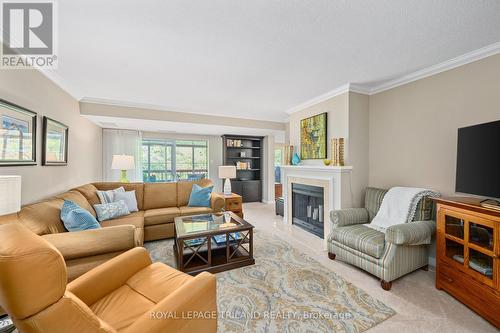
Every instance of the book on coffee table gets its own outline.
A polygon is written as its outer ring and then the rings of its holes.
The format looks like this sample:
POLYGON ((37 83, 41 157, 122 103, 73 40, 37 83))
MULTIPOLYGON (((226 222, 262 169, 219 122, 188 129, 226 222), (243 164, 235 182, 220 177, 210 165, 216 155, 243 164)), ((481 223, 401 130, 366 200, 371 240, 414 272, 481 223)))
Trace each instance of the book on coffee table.
MULTIPOLYGON (((214 235, 213 238, 217 245, 221 245, 226 243, 226 235, 224 234, 222 235, 214 235)), ((234 242, 235 240, 239 240, 243 238, 243 235, 239 232, 235 233, 231 233, 230 242, 234 242)))

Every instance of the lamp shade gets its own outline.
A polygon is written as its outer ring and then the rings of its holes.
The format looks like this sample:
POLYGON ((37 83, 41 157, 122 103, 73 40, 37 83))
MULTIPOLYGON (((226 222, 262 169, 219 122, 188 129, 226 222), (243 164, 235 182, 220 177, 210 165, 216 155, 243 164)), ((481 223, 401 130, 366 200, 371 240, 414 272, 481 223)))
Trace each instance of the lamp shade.
POLYGON ((131 170, 135 169, 135 166, 134 157, 129 155, 113 155, 111 169, 116 170, 131 170))
POLYGON ((236 178, 236 167, 234 166, 219 166, 219 178, 236 178))
POLYGON ((0 176, 0 215, 3 215, 15 213, 20 210, 21 202, 21 176, 0 176))

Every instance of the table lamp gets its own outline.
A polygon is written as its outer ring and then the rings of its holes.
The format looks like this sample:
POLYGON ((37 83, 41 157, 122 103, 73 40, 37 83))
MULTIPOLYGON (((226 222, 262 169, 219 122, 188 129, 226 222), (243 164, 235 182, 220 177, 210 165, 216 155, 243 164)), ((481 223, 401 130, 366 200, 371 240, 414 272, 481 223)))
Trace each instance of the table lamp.
POLYGON ((221 178, 225 179, 224 183, 223 194, 226 196, 230 196, 232 192, 231 191, 231 187, 230 178, 236 178, 236 167, 234 166, 219 166, 219 178, 221 178))
POLYGON ((134 157, 129 155, 113 155, 111 170, 119 170, 121 171, 120 182, 126 183, 130 182, 129 181, 127 177, 127 170, 134 170, 135 166, 134 157))
POLYGON ((20 211, 21 203, 21 176, 14 176, 2 175, 0 178, 0 215, 5 215, 9 214, 16 213, 20 211))

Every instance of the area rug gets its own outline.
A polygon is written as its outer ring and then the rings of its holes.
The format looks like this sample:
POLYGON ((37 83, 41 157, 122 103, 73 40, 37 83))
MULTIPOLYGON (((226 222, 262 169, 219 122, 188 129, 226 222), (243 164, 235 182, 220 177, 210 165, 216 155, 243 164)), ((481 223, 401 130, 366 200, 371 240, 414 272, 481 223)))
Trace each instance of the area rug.
MULTIPOLYGON (((254 231, 254 255, 257 264, 217 274, 218 322, 218 332, 362 332, 376 325, 394 315, 395 311, 344 279, 332 271, 277 236, 260 231, 254 231)), ((175 267, 172 245, 174 240, 146 242, 145 246, 150 252, 153 260, 175 267)))

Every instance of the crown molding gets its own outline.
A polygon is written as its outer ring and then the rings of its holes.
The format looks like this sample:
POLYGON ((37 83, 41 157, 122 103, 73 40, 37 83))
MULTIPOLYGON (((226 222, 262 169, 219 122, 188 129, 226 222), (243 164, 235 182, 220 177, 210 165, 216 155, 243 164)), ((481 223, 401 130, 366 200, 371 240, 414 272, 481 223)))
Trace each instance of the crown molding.
POLYGON ((322 102, 334 97, 350 91, 350 84, 348 83, 337 88, 318 96, 300 104, 287 110, 286 109, 286 113, 291 114, 322 102))
POLYGON ((370 88, 369 93, 371 95, 375 94, 415 81, 449 70, 474 62, 488 57, 500 53, 500 42, 498 42, 487 46, 464 54, 446 61, 437 64, 391 80, 382 83, 376 86, 370 88))
POLYGON ((407 74, 397 78, 385 81, 377 85, 347 83, 324 94, 318 96, 296 106, 285 111, 289 114, 296 112, 317 104, 346 92, 353 92, 368 95, 373 95, 388 90, 434 75, 477 61, 500 53, 500 42, 487 46, 464 54, 460 56, 451 59, 426 68, 407 74))

